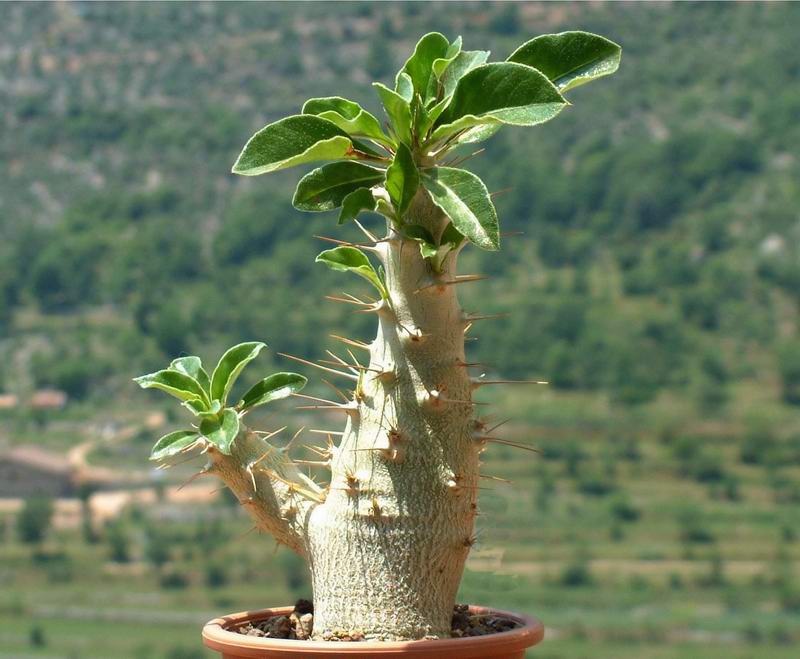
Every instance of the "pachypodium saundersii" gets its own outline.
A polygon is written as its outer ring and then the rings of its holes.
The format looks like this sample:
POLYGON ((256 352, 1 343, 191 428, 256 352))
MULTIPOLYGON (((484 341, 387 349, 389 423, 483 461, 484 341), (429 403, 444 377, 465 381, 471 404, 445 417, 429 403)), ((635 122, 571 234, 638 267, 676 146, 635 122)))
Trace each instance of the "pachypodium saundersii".
POLYGON ((460 37, 452 42, 438 32, 425 35, 397 75, 393 88, 374 83, 388 119, 385 125, 354 102, 336 96, 307 100, 300 113, 268 125, 251 137, 232 169, 235 174, 253 176, 315 161, 330 161, 300 179, 292 204, 305 212, 339 210, 339 223, 356 222, 365 235, 364 243, 341 242, 316 258, 334 270, 358 274, 375 288, 374 298, 330 297, 376 315, 377 335, 370 344, 343 338, 349 356, 313 365, 353 383, 353 393, 342 402, 314 400, 307 408, 340 413, 345 426, 331 432, 318 464, 330 469, 329 485, 322 487, 304 475, 285 449, 272 445, 265 434, 247 428, 243 418, 252 407, 299 392, 307 380, 294 373, 278 373, 258 383, 233 407, 225 400, 238 373, 264 346, 260 343, 241 344, 226 352, 210 378, 195 356, 175 360, 168 369, 137 379, 140 386, 160 388, 182 399, 198 419, 193 429, 167 434, 152 450, 156 461, 200 447, 209 458, 203 473, 217 474, 232 490, 261 528, 307 559, 314 589, 314 638, 361 633, 368 639, 399 640, 449 636, 451 615, 464 564, 473 543, 482 450, 495 439, 476 411, 472 391, 488 382, 471 377, 464 349, 464 333, 475 319, 460 310, 456 289, 481 277, 457 273, 457 255, 470 243, 488 251, 499 249, 500 231, 491 196, 477 175, 453 165, 453 150, 488 138, 503 126, 534 126, 552 119, 569 104, 563 94, 574 88, 618 69, 620 46, 584 31, 539 36, 522 45, 505 61, 488 63, 489 52, 463 50, 460 37), (383 215, 387 232, 378 237, 357 220, 362 211, 383 215), (360 364, 350 348, 368 353, 368 364, 360 364))

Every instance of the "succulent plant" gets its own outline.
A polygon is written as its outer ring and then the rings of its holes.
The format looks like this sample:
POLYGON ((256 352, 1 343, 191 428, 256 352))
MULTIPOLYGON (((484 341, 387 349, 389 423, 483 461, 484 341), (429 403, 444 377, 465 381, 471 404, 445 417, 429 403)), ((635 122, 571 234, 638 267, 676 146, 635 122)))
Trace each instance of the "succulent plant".
POLYGON ((232 169, 235 174, 254 176, 317 161, 329 161, 299 180, 292 204, 303 211, 339 211, 338 224, 355 222, 366 237, 360 244, 331 239, 337 246, 321 253, 316 260, 336 271, 358 274, 376 289, 373 297, 342 296, 329 298, 375 315, 378 333, 372 343, 343 338, 349 357, 317 364, 294 358, 351 382, 354 391, 342 403, 317 399, 305 408, 341 414, 344 428, 331 431, 319 464, 330 470, 330 482, 324 488, 302 474, 288 452, 270 444, 266 435, 247 428, 243 420, 250 408, 300 391, 307 380, 298 374, 280 373, 260 381, 233 407, 226 400, 234 379, 265 345, 246 342, 227 351, 209 379, 196 356, 174 360, 168 369, 136 379, 141 386, 159 388, 181 399, 198 420, 193 428, 169 434, 154 445, 153 458, 159 460, 201 446, 209 459, 203 473, 216 474, 227 484, 263 530, 307 559, 314 590, 314 638, 356 631, 371 639, 399 640, 448 635, 454 602, 466 559, 473 544, 482 451, 497 439, 471 397, 478 387, 499 383, 472 377, 464 346, 464 334, 480 317, 463 313, 455 289, 482 277, 457 273, 457 256, 469 243, 487 251, 500 249, 500 229, 490 193, 478 176, 460 167, 454 149, 486 140, 504 126, 535 126, 554 118, 569 105, 565 92, 617 70, 622 50, 608 39, 581 31, 539 36, 518 47, 506 61, 488 63, 488 51, 463 51, 460 37, 452 42, 435 31, 422 37, 396 77, 394 88, 374 83, 389 122, 384 124, 353 101, 338 97, 310 98, 299 113, 268 125, 251 137, 232 169), (362 211, 383 215, 387 231, 381 237, 358 222, 362 211), (369 363, 360 364, 352 350, 366 352, 369 363))

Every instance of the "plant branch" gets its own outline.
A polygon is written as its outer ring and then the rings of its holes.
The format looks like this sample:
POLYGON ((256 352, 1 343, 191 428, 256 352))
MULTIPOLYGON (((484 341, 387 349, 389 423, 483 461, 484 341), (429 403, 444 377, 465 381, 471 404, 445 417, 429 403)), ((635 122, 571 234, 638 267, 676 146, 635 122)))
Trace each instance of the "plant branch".
POLYGON ((230 455, 226 455, 210 445, 206 452, 211 460, 205 471, 217 475, 231 490, 253 519, 258 529, 268 532, 279 542, 286 545, 301 556, 306 555, 306 549, 303 528, 305 518, 324 496, 324 492, 299 471, 284 450, 271 445, 256 433, 244 428, 232 446, 230 455))

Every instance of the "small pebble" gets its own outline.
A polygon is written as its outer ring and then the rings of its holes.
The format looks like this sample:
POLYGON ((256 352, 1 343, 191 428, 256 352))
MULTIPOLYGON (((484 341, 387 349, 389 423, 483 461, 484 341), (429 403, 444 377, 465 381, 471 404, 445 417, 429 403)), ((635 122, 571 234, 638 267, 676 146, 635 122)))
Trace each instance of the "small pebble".
POLYGON ((302 640, 306 640, 310 638, 313 630, 313 615, 311 612, 300 615, 297 623, 295 629, 296 634, 298 639, 302 640))

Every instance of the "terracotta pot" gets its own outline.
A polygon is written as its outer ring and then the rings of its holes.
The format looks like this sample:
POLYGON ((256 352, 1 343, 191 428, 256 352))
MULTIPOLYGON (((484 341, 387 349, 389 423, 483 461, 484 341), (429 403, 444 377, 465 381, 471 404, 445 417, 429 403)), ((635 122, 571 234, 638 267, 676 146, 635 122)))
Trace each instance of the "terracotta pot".
POLYGON ((204 626, 202 634, 205 646, 221 653, 223 659, 300 659, 331 659, 335 657, 345 657, 349 659, 366 659, 372 657, 388 655, 402 655, 420 659, 443 659, 449 657, 460 659, 523 659, 526 649, 540 642, 544 635, 544 628, 541 622, 535 618, 500 610, 469 606, 472 614, 491 614, 508 618, 520 622, 523 626, 512 630, 483 636, 435 640, 400 642, 336 642, 271 639, 243 635, 233 631, 249 622, 258 622, 273 616, 290 614, 294 608, 286 607, 236 613, 210 621, 204 626))

